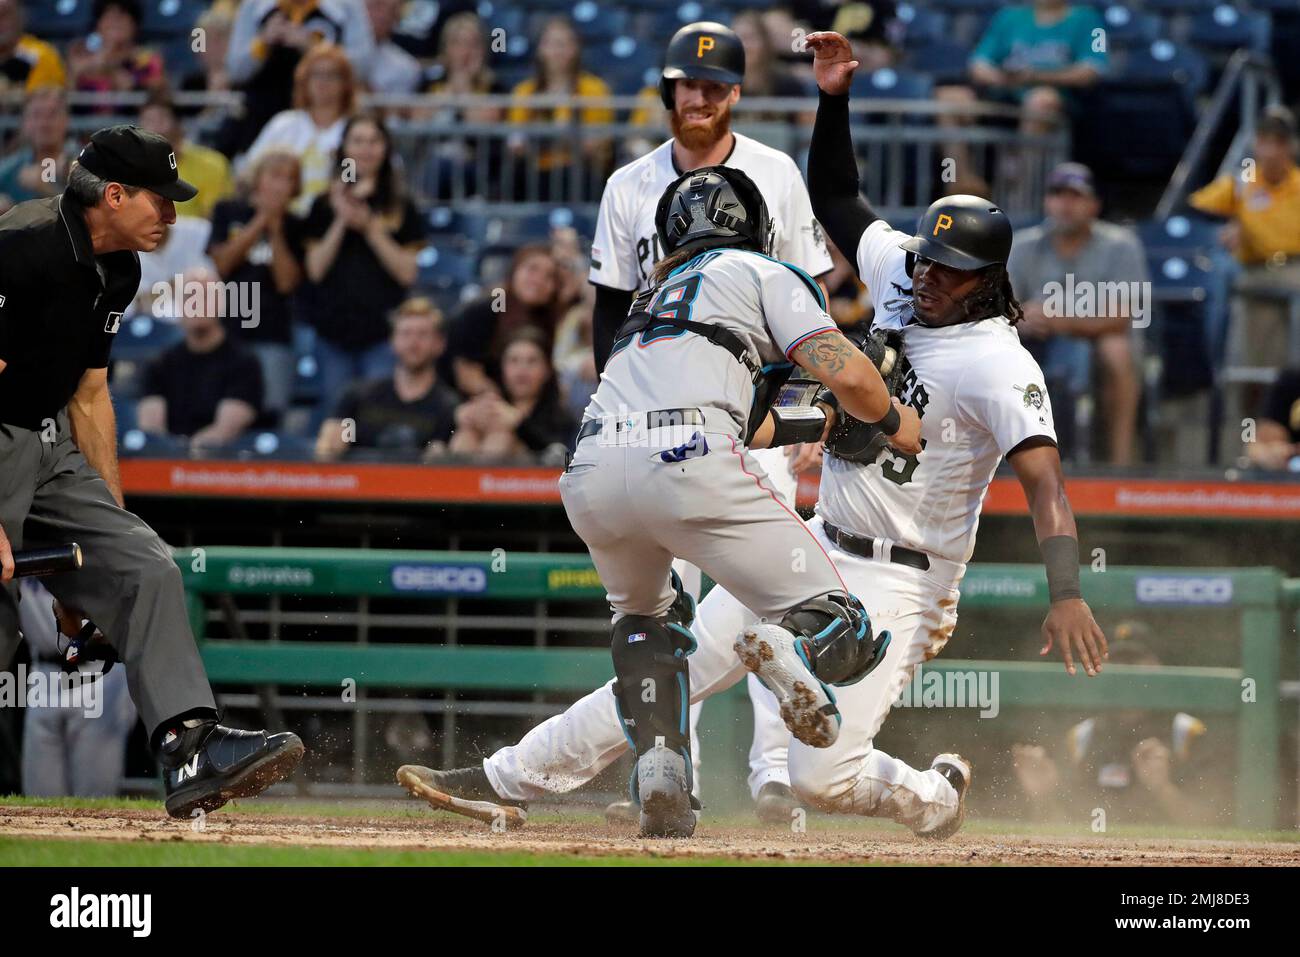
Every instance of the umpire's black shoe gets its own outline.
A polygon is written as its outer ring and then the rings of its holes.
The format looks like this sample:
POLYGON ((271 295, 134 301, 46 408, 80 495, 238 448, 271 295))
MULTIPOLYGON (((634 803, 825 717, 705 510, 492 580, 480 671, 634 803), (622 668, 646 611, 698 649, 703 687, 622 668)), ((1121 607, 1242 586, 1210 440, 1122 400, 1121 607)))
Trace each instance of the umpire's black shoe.
POLYGON ((241 731, 222 726, 213 721, 206 721, 194 727, 180 727, 166 732, 159 755, 164 771, 167 813, 174 818, 190 818, 197 809, 207 813, 219 808, 232 799, 258 795, 273 783, 288 777, 298 765, 306 751, 298 735, 286 732, 271 734, 265 731, 241 731))

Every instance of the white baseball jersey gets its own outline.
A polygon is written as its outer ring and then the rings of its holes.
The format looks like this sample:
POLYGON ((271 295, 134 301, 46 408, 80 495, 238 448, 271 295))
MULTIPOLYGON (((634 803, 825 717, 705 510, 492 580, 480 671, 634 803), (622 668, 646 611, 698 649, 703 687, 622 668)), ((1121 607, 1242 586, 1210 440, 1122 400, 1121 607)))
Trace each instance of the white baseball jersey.
MULTIPOLYGON (((686 171, 676 167, 671 139, 653 151, 617 170, 608 180, 601 201, 591 257, 590 282, 614 289, 640 292, 647 288, 655 262, 663 256, 654 222, 657 205, 667 187, 686 171)), ((833 268, 822 226, 814 218, 807 190, 796 163, 787 155, 741 134, 734 134, 734 148, 722 164, 741 170, 754 181, 765 201, 774 226, 773 257, 794 264, 816 278, 833 268)))
POLYGON ((857 252, 857 267, 878 308, 872 328, 902 328, 906 367, 902 400, 921 414, 923 452, 911 457, 886 448, 874 464, 863 466, 825 456, 817 512, 827 521, 857 534, 883 537, 957 563, 968 561, 973 550, 979 513, 990 482, 1002 456, 1030 437, 1043 436, 1056 441, 1051 409, 1040 367, 1023 347, 1010 323, 1002 317, 932 329, 912 320, 911 284, 900 243, 910 237, 878 219, 864 231, 857 252))
MULTIPOLYGON (((753 251, 724 248, 704 252, 679 267, 661 284, 650 307, 652 315, 720 325, 737 334, 746 346, 750 361, 759 367, 786 364, 791 351, 809 337, 837 327, 825 310, 821 292, 812 279, 796 267, 753 251)), ((672 408, 713 407, 729 412, 743 437, 755 392, 749 370, 728 350, 684 329, 652 325, 612 353, 584 418, 593 418, 672 408)))

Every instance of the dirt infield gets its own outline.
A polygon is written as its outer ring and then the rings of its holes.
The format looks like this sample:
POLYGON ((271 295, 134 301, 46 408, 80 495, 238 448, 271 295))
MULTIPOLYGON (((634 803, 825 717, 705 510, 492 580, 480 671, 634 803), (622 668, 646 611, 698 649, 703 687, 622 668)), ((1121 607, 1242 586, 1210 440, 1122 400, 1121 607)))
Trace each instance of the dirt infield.
POLYGON ((944 843, 922 842, 900 828, 868 822, 811 819, 804 834, 741 824, 702 822, 696 837, 688 841, 642 841, 629 826, 607 825, 589 813, 572 815, 550 810, 541 811, 522 829, 497 834, 487 826, 443 813, 413 811, 387 814, 312 815, 218 812, 199 825, 169 820, 161 810, 22 806, 0 806, 0 838, 129 842, 186 842, 267 847, 330 847, 391 850, 507 852, 529 854, 670 858, 688 864, 691 858, 722 858, 754 862, 808 862, 859 864, 1174 865, 1269 866, 1300 865, 1300 843, 1113 837, 1062 837, 964 833, 944 843))

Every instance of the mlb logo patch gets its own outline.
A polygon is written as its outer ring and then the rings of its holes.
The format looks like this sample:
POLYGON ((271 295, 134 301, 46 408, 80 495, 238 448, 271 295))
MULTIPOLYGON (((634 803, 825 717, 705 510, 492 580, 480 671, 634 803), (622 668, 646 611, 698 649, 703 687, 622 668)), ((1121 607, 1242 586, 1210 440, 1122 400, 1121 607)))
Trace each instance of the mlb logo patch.
POLYGON ((643 633, 635 633, 628 636, 628 643, 635 643, 645 641, 648 637, 647 633, 641 632, 643 633))
POLYGON ((121 311, 109 313, 107 319, 104 329, 105 333, 116 334, 119 330, 123 314, 121 311))
POLYGON ((674 303, 682 300, 685 292, 685 286, 673 290, 666 294, 663 300, 664 304, 674 303))

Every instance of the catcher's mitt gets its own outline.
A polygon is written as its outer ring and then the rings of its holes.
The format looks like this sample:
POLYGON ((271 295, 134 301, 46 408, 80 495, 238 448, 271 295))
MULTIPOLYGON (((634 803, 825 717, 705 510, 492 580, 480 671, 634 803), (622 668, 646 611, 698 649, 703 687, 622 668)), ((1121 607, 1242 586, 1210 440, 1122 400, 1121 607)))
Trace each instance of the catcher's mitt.
MULTIPOLYGON (((844 412, 828 388, 818 394, 818 401, 823 401, 835 408, 837 413, 836 422, 825 443, 825 452, 843 460, 863 464, 873 463, 888 443, 888 438, 876 425, 863 422, 844 412)), ((877 368, 891 396, 899 396, 904 380, 903 338, 900 332, 891 330, 866 333, 846 333, 847 338, 858 346, 877 368)))

